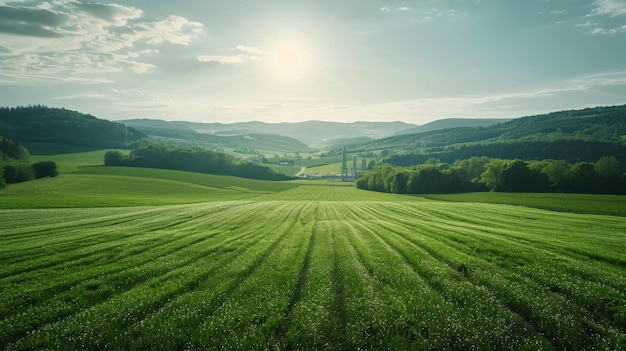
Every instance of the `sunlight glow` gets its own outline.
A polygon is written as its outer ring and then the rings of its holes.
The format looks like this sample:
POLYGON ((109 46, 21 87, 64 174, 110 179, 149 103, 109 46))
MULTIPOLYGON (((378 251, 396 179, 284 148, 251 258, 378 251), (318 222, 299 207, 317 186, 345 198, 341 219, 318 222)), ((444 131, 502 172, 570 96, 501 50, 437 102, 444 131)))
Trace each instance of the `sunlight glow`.
POLYGON ((285 83, 294 83, 301 80, 310 74, 313 69, 314 61, 311 48, 305 43, 299 40, 289 39, 280 42, 270 49, 267 62, 269 71, 273 79, 285 83))

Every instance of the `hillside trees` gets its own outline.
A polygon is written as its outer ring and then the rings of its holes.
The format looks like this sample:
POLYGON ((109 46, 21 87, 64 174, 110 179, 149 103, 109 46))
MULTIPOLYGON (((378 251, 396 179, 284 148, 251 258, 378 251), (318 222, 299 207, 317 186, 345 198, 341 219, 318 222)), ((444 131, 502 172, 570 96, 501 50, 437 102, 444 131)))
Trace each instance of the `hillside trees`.
POLYGON ((58 173, 56 164, 52 161, 44 161, 33 164, 28 163, 29 154, 28 150, 21 145, 16 141, 12 139, 0 136, 0 189, 6 187, 7 184, 17 183, 50 176, 55 177, 58 173))
POLYGON ((594 163, 588 162, 580 162, 569 164, 563 160, 549 160, 530 162, 519 160, 491 159, 480 157, 457 161, 452 165, 444 163, 433 164, 431 162, 407 168, 403 168, 386 164, 374 167, 371 171, 362 173, 356 183, 357 188, 384 192, 418 194, 453 193, 480 191, 513 192, 558 192, 581 193, 626 194, 626 174, 621 173, 619 162, 613 156, 601 158, 594 163))
POLYGON ((126 166, 169 169, 212 174, 237 176, 246 178, 268 180, 285 180, 290 178, 284 175, 276 173, 271 169, 265 166, 245 161, 239 161, 229 155, 199 147, 188 147, 174 146, 158 143, 153 143, 131 150, 128 158, 119 151, 106 151, 104 158, 105 166, 126 166))
POLYGON ((8 108, 0 108, 0 120, 3 135, 22 142, 31 142, 50 143, 91 147, 114 147, 123 148, 137 145, 141 140, 147 137, 144 133, 116 122, 100 119, 90 115, 64 109, 36 105, 35 106, 8 108))
POLYGON ((28 150, 21 145, 16 141, 12 139, 0 136, 0 159, 12 159, 22 161, 26 161, 29 157, 28 150))

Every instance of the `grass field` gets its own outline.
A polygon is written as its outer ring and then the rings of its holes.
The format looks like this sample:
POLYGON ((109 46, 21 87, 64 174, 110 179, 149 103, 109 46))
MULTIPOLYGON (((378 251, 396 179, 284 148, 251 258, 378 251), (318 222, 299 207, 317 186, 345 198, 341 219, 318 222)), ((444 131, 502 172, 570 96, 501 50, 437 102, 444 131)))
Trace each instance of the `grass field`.
POLYGON ((350 183, 315 181, 268 182, 163 170, 91 166, 86 158, 61 176, 8 186, 0 192, 0 350, 61 349, 118 349, 139 350, 212 349, 235 350, 292 349, 533 350, 626 350, 626 217, 614 214, 612 204, 625 198, 580 197, 603 215, 560 212, 528 207, 545 203, 575 204, 570 198, 508 197, 507 204, 493 204, 497 198, 447 198, 443 201, 358 190, 350 183))
POLYGON ((305 174, 316 174, 324 176, 327 175, 332 175, 340 173, 341 167, 341 162, 337 163, 330 164, 310 167, 306 168, 305 174))
POLYGON ((569 212, 597 214, 607 214, 621 216, 626 216, 626 196, 616 195, 561 194, 512 193, 481 192, 483 193, 450 194, 438 194, 426 195, 427 198, 436 200, 462 202, 472 202, 502 204, 540 208, 550 210, 569 212))

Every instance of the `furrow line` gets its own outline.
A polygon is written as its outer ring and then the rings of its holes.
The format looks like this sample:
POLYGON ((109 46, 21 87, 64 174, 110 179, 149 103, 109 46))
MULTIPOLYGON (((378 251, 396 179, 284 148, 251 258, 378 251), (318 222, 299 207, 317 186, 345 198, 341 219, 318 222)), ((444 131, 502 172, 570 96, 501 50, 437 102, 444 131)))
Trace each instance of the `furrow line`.
MULTIPOLYGON (((19 262, 11 258, 11 265, 12 271, 8 271, 0 272, 0 279, 13 275, 18 275, 42 268, 52 268, 61 265, 68 265, 72 260, 74 265, 83 266, 89 263, 81 260, 87 258, 89 262, 100 257, 108 257, 110 253, 97 248, 98 243, 107 243, 107 251, 119 246, 124 251, 128 251, 128 254, 120 257, 137 254, 131 250, 126 250, 128 243, 120 240, 125 239, 130 239, 136 237, 140 237, 144 241, 149 241, 153 239, 144 235, 146 230, 154 230, 154 228, 143 228, 140 223, 136 226, 128 227, 115 227, 107 229, 109 233, 116 233, 121 231, 130 233, 126 235, 117 235, 114 244, 108 244, 110 238, 106 232, 98 231, 94 234, 90 235, 84 235, 90 228, 85 228, 81 231, 84 236, 80 239, 83 245, 72 247, 72 252, 86 248, 90 248, 90 251, 77 253, 72 255, 65 252, 55 260, 48 260, 37 265, 24 267, 20 269, 19 262), (103 238, 94 242, 90 238, 103 238), (94 255, 95 250, 99 253, 94 255), (132 230, 137 227, 137 231, 132 230)), ((47 252, 53 248, 48 248, 39 255, 33 255, 31 251, 34 250, 42 251, 40 247, 36 247, 28 250, 21 250, 26 252, 23 256, 26 258, 22 261, 33 261, 40 257, 49 257, 51 253, 47 252)), ((171 216, 154 215, 158 217, 160 222, 168 222, 171 216)), ((216 220, 212 218, 208 214, 204 214, 202 223, 216 220)), ((69 243, 59 243, 58 246, 62 245, 66 245, 69 243)), ((187 228, 181 228, 181 231, 189 229, 187 228)), ((151 249, 147 246, 145 250, 151 249)))
MULTIPOLYGON (((194 256, 190 256, 176 265, 169 265, 158 273, 154 272, 150 275, 142 275, 144 279, 125 279, 132 284, 125 291, 130 292, 134 287, 139 286, 150 279, 153 280, 161 279, 153 274, 160 274, 161 276, 174 274, 178 270, 183 270, 192 265, 196 262, 205 258, 206 256, 218 251, 224 244, 220 243, 210 250, 201 252, 194 256)), ((181 284, 182 288, 175 291, 163 297, 164 299, 169 300, 180 293, 185 293, 186 284, 181 284)), ((73 312, 62 316, 57 316, 48 323, 53 324, 57 321, 65 320, 73 315, 73 312)), ((254 232, 242 232, 240 236, 232 239, 239 240, 254 235, 254 232)), ((103 300, 95 301, 82 308, 87 308, 95 306, 103 300)), ((120 269, 119 275, 128 278, 128 272, 120 269)), ((144 270, 140 267, 132 268, 140 274, 144 270)), ((256 241, 252 242, 251 245, 254 245, 264 239, 260 236, 256 241)), ((185 246, 184 251, 195 249, 194 246, 185 246)), ((245 253, 246 250, 239 247, 239 255, 245 253)), ((120 296, 125 293, 121 291, 112 296, 120 296)), ((180 250, 173 253, 180 257, 180 250)), ((202 238, 199 244, 207 240, 207 238, 202 238)), ((207 273, 206 277, 210 276, 214 271, 207 273)), ((224 259, 233 257, 226 255, 224 259)), ((166 257, 161 257, 161 260, 166 260, 166 257)), ((214 270, 220 267, 215 265, 214 270)), ((81 284, 83 285, 88 284, 88 282, 81 284)), ((102 279, 107 278, 102 276, 102 279)), ((109 279, 113 277, 110 275, 109 279)), ((112 297, 105 297, 108 299, 112 297)))
MULTIPOLYGON (((172 348, 188 347, 180 343, 184 338, 187 343, 197 331, 203 329, 202 323, 219 311, 231 297, 236 290, 249 278, 276 249, 281 242, 290 234, 291 230, 297 223, 298 215, 291 215, 302 212, 303 208, 296 209, 291 206, 289 213, 283 216, 287 218, 294 218, 286 230, 276 230, 285 224, 274 220, 271 226, 257 226, 253 236, 257 238, 255 245, 269 238, 262 234, 268 232, 276 236, 263 250, 253 250, 254 246, 250 246, 241 252, 238 257, 242 257, 247 254, 253 254, 254 259, 248 262, 241 269, 241 263, 232 259, 224 266, 219 267, 221 272, 214 270, 207 274, 199 276, 197 288, 192 291, 170 299, 169 303, 147 314, 130 327, 125 327, 132 340, 138 337, 138 343, 146 342, 141 337, 143 329, 158 326, 160 321, 178 310, 194 310, 195 314, 182 316, 178 318, 184 318, 186 324, 198 326, 192 330, 179 330, 168 339, 164 341, 172 348), (211 290, 209 295, 205 296, 204 286, 210 286, 211 290), (236 270, 235 276, 225 276, 229 270, 236 270)), ((290 207, 291 203, 272 203, 274 208, 263 207, 267 211, 281 211, 286 208, 290 207)), ((140 348, 147 347, 134 345, 140 348)))
POLYGON ((291 324, 294 310, 297 304, 301 300, 302 291, 306 283, 308 273, 315 240, 316 231, 316 227, 313 225, 306 252, 305 254, 298 277, 297 283, 291 295, 285 314, 285 322, 281 329, 280 339, 284 340, 287 330, 291 324))

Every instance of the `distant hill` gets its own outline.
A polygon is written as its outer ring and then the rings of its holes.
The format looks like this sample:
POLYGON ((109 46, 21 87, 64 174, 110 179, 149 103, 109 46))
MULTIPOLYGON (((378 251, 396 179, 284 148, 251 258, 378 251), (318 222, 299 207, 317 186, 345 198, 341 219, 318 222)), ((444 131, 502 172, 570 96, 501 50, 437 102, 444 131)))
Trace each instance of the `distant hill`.
MULTIPOLYGON (((438 158, 447 162, 474 156, 481 156, 530 159, 565 158, 571 160, 595 160, 604 155, 615 155, 618 159, 626 161, 626 106, 599 107, 580 110, 571 110, 514 119, 505 123, 484 127, 453 128, 406 135, 395 136, 355 145, 352 149, 373 150, 385 149, 408 153, 415 159, 438 158)), ((407 161, 399 161, 401 155, 390 160, 402 164, 415 164, 407 161)))
POLYGON ((419 126, 403 130, 395 133, 395 135, 401 135, 421 133, 446 129, 464 127, 485 127, 503 123, 510 121, 512 119, 489 119, 467 118, 447 118, 433 121, 419 126))
POLYGON ((138 129, 154 139, 174 145, 198 146, 212 148, 227 148, 244 152, 268 151, 280 153, 313 152, 317 150, 296 139, 283 135, 266 133, 264 129, 256 130, 252 129, 240 130, 230 129, 220 130, 219 123, 208 124, 185 122, 172 122, 150 119, 134 119, 122 121, 125 125, 138 129))
POLYGON ((0 108, 0 134, 23 143, 27 142, 71 145, 87 147, 122 148, 133 146, 148 136, 135 129, 127 127, 123 124, 97 118, 93 116, 70 110, 40 106, 30 106, 28 107, 0 108))
MULTIPOLYGON (((170 128, 179 128, 205 134, 225 136, 231 136, 255 134, 270 134, 286 136, 297 140, 311 147, 320 147, 327 144, 330 140, 360 138, 366 137, 372 139, 376 139, 390 136, 402 130, 414 127, 417 125, 400 122, 360 122, 346 123, 319 121, 312 121, 289 123, 269 123, 254 121, 227 124, 221 123, 168 122, 170 128)), ((149 134, 153 131, 157 124, 164 121, 148 120, 126 120, 120 122, 144 131, 149 134)))

